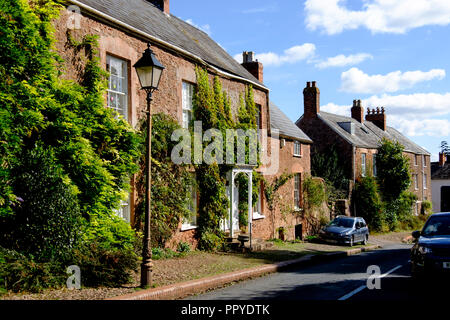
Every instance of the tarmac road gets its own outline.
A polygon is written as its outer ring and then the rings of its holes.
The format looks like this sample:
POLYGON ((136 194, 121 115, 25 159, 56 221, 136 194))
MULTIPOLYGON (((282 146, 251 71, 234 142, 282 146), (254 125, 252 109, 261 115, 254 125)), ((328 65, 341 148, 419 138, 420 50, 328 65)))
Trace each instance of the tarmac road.
POLYGON ((224 288, 199 295, 189 297, 185 300, 291 300, 337 300, 360 301, 385 300, 391 301, 443 297, 439 295, 442 289, 447 291, 446 297, 450 296, 450 287, 438 281, 427 283, 425 293, 410 276, 410 270, 409 257, 411 245, 405 244, 389 244, 378 250, 323 263, 318 265, 293 269, 246 281, 224 288), (378 266, 380 273, 374 274, 368 271, 369 266, 378 266), (367 283, 373 287, 379 287, 370 290, 367 283), (369 280, 370 275, 378 277, 369 280))

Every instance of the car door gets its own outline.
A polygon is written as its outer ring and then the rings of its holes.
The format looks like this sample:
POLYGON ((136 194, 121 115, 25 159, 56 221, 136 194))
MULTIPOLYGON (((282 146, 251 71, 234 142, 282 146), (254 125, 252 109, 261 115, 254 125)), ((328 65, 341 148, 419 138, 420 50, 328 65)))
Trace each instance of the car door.
POLYGON ((363 225, 360 219, 357 219, 355 227, 356 227, 356 232, 355 241, 359 242, 362 241, 363 241, 363 225))
POLYGON ((364 219, 361 219, 361 241, 364 241, 365 237, 367 237, 368 233, 368 227, 364 219))

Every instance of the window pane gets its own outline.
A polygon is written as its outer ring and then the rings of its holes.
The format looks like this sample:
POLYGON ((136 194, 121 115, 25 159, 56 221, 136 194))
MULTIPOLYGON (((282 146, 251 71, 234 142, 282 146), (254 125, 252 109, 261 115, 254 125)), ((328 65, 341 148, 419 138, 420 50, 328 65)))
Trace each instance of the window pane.
POLYGON ((110 56, 107 56, 107 70, 110 74, 108 84, 107 107, 111 108, 116 111, 126 119, 128 119, 128 63, 124 60, 110 56))

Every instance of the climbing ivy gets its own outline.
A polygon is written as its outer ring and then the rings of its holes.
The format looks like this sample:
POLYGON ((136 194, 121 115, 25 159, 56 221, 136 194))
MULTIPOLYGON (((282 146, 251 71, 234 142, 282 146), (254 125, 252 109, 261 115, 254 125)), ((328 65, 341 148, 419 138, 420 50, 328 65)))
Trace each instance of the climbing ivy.
MULTIPOLYGON (((219 77, 215 76, 211 87, 208 72, 198 67, 196 71, 197 79, 197 86, 194 98, 194 121, 201 121, 203 131, 210 129, 218 129, 225 138, 227 129, 256 129, 256 109, 253 97, 253 90, 251 86, 247 87, 245 91, 240 97, 240 103, 236 120, 232 119, 231 102, 227 94, 223 90, 219 77)), ((224 235, 221 229, 221 222, 228 217, 230 203, 227 197, 226 175, 234 166, 229 164, 221 164, 217 162, 212 164, 201 163, 195 166, 200 201, 198 226, 199 245, 200 249, 213 250, 220 248, 223 242, 224 235)), ((238 186, 241 195, 239 208, 242 213, 247 210, 246 186, 244 182, 238 186)), ((227 146, 224 142, 222 155, 226 154, 227 146)), ((257 198, 258 190, 255 186, 253 198, 257 198)), ((246 159, 249 160, 248 151, 246 147, 246 159)), ((204 142, 203 149, 208 145, 204 142)), ((256 186, 258 181, 253 182, 256 186)))

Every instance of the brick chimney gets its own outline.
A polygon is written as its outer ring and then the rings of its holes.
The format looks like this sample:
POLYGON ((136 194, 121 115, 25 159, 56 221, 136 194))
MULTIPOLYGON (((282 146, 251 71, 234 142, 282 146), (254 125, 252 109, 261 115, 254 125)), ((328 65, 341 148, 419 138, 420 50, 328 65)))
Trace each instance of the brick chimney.
POLYGON ((169 0, 146 0, 149 2, 153 4, 162 11, 167 14, 171 13, 170 12, 170 9, 169 0))
POLYGON ((447 158, 446 154, 443 153, 439 153, 439 166, 442 167, 446 164, 447 158))
POLYGON ((361 100, 354 100, 353 102, 353 106, 351 109, 351 114, 352 118, 356 120, 361 123, 365 122, 364 121, 364 111, 362 107, 361 100))
POLYGON ((312 81, 314 82, 307 82, 307 86, 306 87, 303 91, 304 99, 304 116, 307 118, 315 117, 320 111, 320 91, 318 87, 316 85, 316 81, 312 81))
POLYGON ((262 83, 263 81, 263 64, 255 60, 255 53, 253 52, 243 52, 243 61, 242 66, 248 71, 257 79, 262 83))
POLYGON ((381 109, 378 107, 375 109, 370 110, 368 107, 368 111, 366 117, 366 121, 370 121, 384 131, 386 131, 386 119, 387 121, 385 110, 383 106, 381 109))

